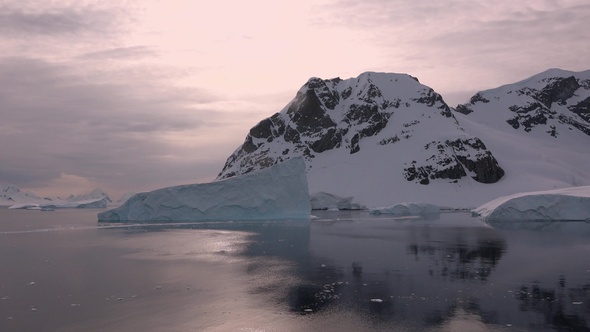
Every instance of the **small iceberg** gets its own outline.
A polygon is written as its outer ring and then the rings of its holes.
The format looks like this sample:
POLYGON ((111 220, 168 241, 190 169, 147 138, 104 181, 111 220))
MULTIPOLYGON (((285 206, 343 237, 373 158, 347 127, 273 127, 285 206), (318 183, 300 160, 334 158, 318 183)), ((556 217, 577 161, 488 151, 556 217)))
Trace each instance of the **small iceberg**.
POLYGON ((484 204, 472 211, 473 215, 479 217, 487 222, 500 223, 506 223, 518 221, 556 221, 560 220, 573 221, 590 221, 590 186, 576 187, 552 190, 520 193, 501 197, 484 204))
POLYGON ((361 210, 365 208, 365 207, 353 202, 353 197, 341 197, 330 193, 324 192, 317 192, 319 193, 312 194, 310 199, 312 210, 328 210, 332 211, 341 210, 361 210))
POLYGON ((427 203, 400 203, 387 207, 372 208, 368 212, 373 215, 390 214, 397 216, 411 216, 434 215, 438 215, 440 212, 440 208, 439 206, 427 203))

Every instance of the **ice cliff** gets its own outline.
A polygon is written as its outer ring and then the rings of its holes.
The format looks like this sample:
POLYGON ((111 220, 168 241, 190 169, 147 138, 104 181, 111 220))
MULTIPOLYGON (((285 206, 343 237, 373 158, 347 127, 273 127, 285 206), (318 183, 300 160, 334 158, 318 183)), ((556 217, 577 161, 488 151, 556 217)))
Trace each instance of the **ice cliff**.
POLYGON ((266 220, 309 219, 311 208, 306 175, 306 165, 302 158, 294 158, 264 169, 228 179, 201 184, 184 185, 165 188, 146 193, 140 193, 133 196, 118 208, 98 214, 99 221, 115 222, 121 221, 196 221, 231 220, 266 220))

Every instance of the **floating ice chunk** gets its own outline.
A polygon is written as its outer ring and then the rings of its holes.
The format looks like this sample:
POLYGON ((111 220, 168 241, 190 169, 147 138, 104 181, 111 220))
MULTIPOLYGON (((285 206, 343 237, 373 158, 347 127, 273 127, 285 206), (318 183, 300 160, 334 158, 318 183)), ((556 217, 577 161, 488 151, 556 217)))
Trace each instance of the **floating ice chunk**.
POLYGON ((385 214, 392 214, 398 216, 408 216, 431 215, 438 215, 440 212, 440 207, 432 204, 424 203, 401 203, 386 207, 374 208, 369 210, 370 214, 376 215, 385 214))
POLYGON ((370 300, 372 301, 370 302, 382 303, 383 301, 383 300, 378 298, 374 298, 370 300))
POLYGON ((584 186, 561 189, 544 191, 520 193, 495 199, 473 210, 472 213, 486 221, 500 223, 516 221, 549 221, 553 220, 586 221, 590 220, 590 186, 584 186))
POLYGON ((99 221, 190 221, 215 220, 283 220, 292 219, 296 220, 309 219, 311 209, 307 183, 306 168, 303 158, 294 158, 270 167, 243 175, 209 183, 175 186, 135 195, 118 208, 98 214, 99 221))

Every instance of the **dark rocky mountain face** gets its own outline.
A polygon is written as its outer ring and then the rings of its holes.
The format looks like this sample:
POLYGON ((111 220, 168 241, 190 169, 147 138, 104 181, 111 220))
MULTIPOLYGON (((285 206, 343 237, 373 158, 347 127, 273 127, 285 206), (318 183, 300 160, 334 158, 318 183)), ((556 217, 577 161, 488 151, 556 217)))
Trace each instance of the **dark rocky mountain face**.
MULTIPOLYGON (((379 149, 384 154, 400 154, 396 161, 404 171, 393 176, 423 185, 442 180, 454 183, 467 176, 481 183, 495 183, 504 175, 504 171, 482 141, 465 133, 455 118, 451 110, 440 95, 411 76, 397 74, 365 73, 356 78, 345 80, 337 79, 325 80, 313 77, 302 87, 291 102, 281 111, 261 121, 250 130, 243 143, 228 159, 218 178, 223 179, 266 167, 298 155, 304 156, 308 165, 308 173, 314 171, 315 160, 331 157, 331 152, 338 151, 353 157, 366 149, 379 149)), ((348 174, 348 176, 370 177, 372 174, 348 174)))
POLYGON ((577 130, 590 136, 590 80, 588 72, 578 73, 556 70, 550 70, 533 77, 526 81, 513 84, 497 89, 480 92, 473 96, 469 103, 457 106, 456 111, 466 115, 471 114, 475 111, 484 112, 493 112, 500 117, 504 117, 505 124, 516 130, 522 130, 529 133, 535 128, 541 128, 548 135, 556 137, 562 133, 572 130, 577 130), (502 110, 509 110, 506 114, 502 110))
POLYGON ((415 181, 421 184, 429 184, 430 180, 439 179, 450 179, 456 181, 466 176, 468 171, 474 180, 481 183, 494 183, 503 177, 504 171, 480 139, 476 138, 471 138, 467 139, 457 139, 453 141, 432 141, 425 146, 425 150, 434 150, 438 152, 428 159, 435 162, 422 166, 417 166, 414 160, 410 166, 404 169, 404 177, 409 181, 415 181))

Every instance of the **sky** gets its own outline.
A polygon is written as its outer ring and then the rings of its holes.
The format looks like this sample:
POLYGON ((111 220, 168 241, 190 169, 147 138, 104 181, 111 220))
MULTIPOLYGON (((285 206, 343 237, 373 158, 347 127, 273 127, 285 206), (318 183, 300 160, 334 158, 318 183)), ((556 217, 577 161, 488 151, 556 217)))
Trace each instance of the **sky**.
POLYGON ((281 110, 310 77, 347 79, 368 71, 408 73, 441 94, 450 107, 467 101, 475 92, 522 80, 552 67, 579 72, 590 69, 590 3, 586 0, 447 0, 443 1, 371 0, 360 1, 344 0, 219 0, 213 1, 189 0, 0 0, 0 184, 13 184, 43 196, 64 196, 87 193, 98 187, 115 199, 127 192, 141 192, 174 185, 213 181, 229 156, 242 143, 249 129, 261 120, 281 110))

